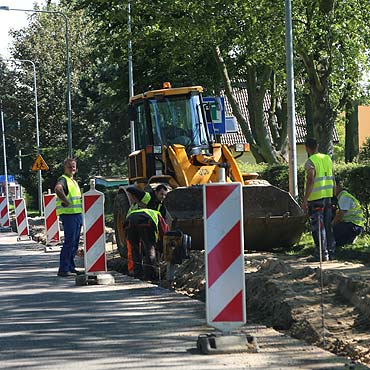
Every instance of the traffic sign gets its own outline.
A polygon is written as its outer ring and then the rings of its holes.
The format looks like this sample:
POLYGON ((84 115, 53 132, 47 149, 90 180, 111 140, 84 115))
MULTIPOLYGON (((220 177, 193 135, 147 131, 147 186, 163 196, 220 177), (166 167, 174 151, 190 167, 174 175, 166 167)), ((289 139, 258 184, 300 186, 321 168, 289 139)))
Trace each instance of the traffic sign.
POLYGON ((34 171, 43 170, 48 170, 49 168, 45 161, 42 157, 41 155, 38 155, 32 167, 33 172, 34 171))
POLYGON ((206 111, 207 120, 208 128, 210 134, 218 134, 218 135, 226 133, 225 122, 226 118, 225 117, 225 108, 224 97, 203 97, 204 106, 206 111))

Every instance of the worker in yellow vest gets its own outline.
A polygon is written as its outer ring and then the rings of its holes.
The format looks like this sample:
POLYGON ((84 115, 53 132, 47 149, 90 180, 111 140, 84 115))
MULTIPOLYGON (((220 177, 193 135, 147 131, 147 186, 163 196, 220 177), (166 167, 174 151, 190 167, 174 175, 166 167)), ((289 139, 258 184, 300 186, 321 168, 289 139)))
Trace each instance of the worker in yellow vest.
MULTIPOLYGON (((135 186, 130 186, 125 189, 129 199, 131 205, 126 217, 133 211, 139 209, 152 209, 159 212, 164 219, 166 216, 166 209, 163 202, 166 197, 168 192, 168 187, 164 184, 159 184, 154 191, 149 192, 142 190, 135 186)), ((134 271, 133 248, 130 241, 127 237, 126 239, 127 253, 127 266, 129 274, 134 275, 134 271)))
POLYGON ((131 250, 133 263, 133 276, 137 278, 143 278, 150 280, 156 280, 155 260, 156 256, 155 244, 159 241, 160 233, 160 222, 159 218, 163 216, 158 211, 146 208, 141 209, 129 209, 124 225, 128 244, 131 250), (143 264, 143 255, 144 257, 144 267, 143 264))
POLYGON ((131 204, 134 206, 131 208, 147 208, 156 210, 161 213, 162 217, 166 218, 166 209, 163 202, 167 196, 168 192, 168 187, 164 184, 158 184, 154 190, 150 191, 145 191, 135 186, 130 186, 125 189, 130 198, 131 195, 131 204))
POLYGON ((332 227, 332 199, 334 195, 334 184, 335 184, 332 161, 329 155, 318 152, 318 142, 313 138, 307 138, 305 143, 306 151, 309 157, 305 164, 306 179, 305 182, 305 192, 302 204, 302 208, 307 211, 310 217, 312 235, 317 249, 314 257, 317 261, 319 257, 319 238, 321 234, 322 261, 327 261, 334 258, 335 248, 335 242, 332 227))
POLYGON ((64 174, 58 178, 55 188, 55 192, 57 196, 56 207, 56 212, 63 224, 64 236, 64 240, 60 255, 60 263, 58 272, 58 276, 64 277, 71 276, 82 273, 76 269, 74 259, 78 249, 82 224, 82 203, 81 192, 78 184, 74 177, 74 176, 77 171, 76 159, 68 158, 64 162, 64 174))
POLYGON ((357 236, 360 235, 364 228, 365 222, 363 211, 359 202, 354 196, 344 189, 340 180, 336 178, 336 189, 335 189, 337 200, 337 211, 333 221, 333 228, 336 246, 340 246, 348 244, 352 244, 357 236))

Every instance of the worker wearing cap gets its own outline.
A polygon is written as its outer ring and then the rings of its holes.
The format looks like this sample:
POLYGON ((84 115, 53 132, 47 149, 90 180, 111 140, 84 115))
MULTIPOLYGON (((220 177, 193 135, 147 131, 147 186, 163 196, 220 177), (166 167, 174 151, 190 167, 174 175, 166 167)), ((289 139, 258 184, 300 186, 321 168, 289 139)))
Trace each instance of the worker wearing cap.
MULTIPOLYGON (((334 258, 335 246, 335 242, 332 229, 332 198, 334 194, 334 182, 333 165, 330 156, 319 152, 318 149, 318 144, 316 140, 312 138, 308 138, 305 143, 306 150, 309 157, 305 164, 306 177, 305 186, 305 192, 302 204, 302 208, 308 211, 310 218, 312 235, 317 249, 319 248, 319 238, 321 234, 321 241, 322 257, 325 262, 334 258)), ((318 252, 315 252, 317 258, 318 252)))
POLYGON ((356 237, 362 233, 365 224, 365 220, 361 206, 359 202, 356 198, 343 188, 341 182, 337 178, 335 191, 338 201, 338 209, 333 221, 333 228, 336 245, 340 246, 353 243, 356 237))

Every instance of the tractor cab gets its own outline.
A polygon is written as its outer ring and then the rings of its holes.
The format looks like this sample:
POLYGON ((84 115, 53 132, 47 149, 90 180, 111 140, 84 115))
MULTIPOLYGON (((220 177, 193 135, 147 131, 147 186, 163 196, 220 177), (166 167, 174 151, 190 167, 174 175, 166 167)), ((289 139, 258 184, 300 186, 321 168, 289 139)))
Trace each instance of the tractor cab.
MULTIPOLYGON (((200 86, 196 86, 176 88, 171 88, 169 83, 165 83, 163 89, 149 91, 135 96, 131 98, 129 111, 130 115, 130 120, 134 122, 134 129, 131 133, 134 137, 134 151, 130 157, 136 157, 140 151, 142 161, 144 154, 146 159, 145 168, 145 174, 141 173, 147 178, 163 173, 163 165, 165 161, 162 157, 163 153, 163 149, 175 144, 183 146, 188 156, 196 155, 211 150, 210 139, 207 127, 205 111, 203 105, 202 96, 203 88, 200 86)), ((136 173, 136 166, 130 159, 130 178, 136 177, 141 174, 136 173)))

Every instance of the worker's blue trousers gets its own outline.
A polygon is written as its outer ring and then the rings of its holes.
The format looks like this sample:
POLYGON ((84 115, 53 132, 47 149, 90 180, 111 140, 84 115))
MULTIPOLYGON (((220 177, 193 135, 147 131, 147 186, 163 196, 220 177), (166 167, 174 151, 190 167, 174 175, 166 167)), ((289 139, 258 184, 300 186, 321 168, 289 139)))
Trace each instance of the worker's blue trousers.
POLYGON ((66 272, 73 271, 75 268, 74 258, 75 258, 78 248, 81 230, 82 224, 82 214, 63 214, 59 216, 62 222, 64 231, 64 242, 61 250, 60 257, 60 263, 59 272, 66 272))

